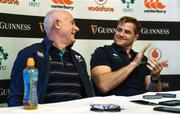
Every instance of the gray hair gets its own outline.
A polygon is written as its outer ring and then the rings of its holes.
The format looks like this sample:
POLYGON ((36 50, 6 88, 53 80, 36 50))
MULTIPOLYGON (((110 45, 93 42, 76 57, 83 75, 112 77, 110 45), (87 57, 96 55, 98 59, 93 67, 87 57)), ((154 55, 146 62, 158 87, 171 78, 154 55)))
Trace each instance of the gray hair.
POLYGON ((49 12, 48 12, 45 17, 44 20, 44 29, 47 34, 49 33, 50 27, 51 27, 53 23, 55 18, 54 17, 53 15, 55 11, 56 12, 60 10, 53 10, 49 12))
POLYGON ((50 11, 46 14, 46 15, 44 19, 44 29, 47 34, 49 33, 51 27, 52 27, 54 20, 58 18, 58 16, 54 14, 62 12, 68 12, 64 10, 52 10, 50 11))

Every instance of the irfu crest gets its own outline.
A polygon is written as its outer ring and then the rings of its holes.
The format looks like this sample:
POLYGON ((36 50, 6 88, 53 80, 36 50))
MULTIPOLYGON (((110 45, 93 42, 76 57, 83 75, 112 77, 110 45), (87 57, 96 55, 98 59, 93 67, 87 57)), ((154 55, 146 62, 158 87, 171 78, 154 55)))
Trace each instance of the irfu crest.
POLYGON ((8 54, 4 52, 4 50, 1 45, 0 50, 0 65, 2 65, 2 60, 4 59, 5 61, 8 57, 8 54))
POLYGON ((134 3, 135 0, 121 0, 122 2, 122 3, 126 4, 127 2, 127 8, 129 8, 129 5, 134 3))

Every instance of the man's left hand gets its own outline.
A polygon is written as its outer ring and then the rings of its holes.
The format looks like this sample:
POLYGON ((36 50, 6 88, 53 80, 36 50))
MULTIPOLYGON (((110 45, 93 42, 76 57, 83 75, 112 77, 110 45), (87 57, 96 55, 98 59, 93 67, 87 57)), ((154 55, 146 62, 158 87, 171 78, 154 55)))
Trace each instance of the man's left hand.
POLYGON ((150 69, 151 73, 151 78, 156 79, 158 79, 160 75, 161 70, 165 67, 168 67, 168 60, 164 60, 161 62, 157 61, 159 60, 153 59, 151 59, 146 62, 148 62, 147 67, 150 69))

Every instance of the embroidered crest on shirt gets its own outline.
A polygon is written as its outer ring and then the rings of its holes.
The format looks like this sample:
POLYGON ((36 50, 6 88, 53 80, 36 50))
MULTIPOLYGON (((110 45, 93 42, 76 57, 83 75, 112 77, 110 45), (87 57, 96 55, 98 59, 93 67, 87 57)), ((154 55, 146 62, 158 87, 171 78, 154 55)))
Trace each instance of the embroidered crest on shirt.
POLYGON ((42 58, 44 58, 44 56, 43 52, 37 51, 37 55, 42 58))
POLYGON ((83 60, 81 56, 79 55, 75 55, 75 56, 78 61, 78 62, 82 62, 83 60))
POLYGON ((118 58, 120 56, 116 54, 114 52, 113 55, 114 58, 118 58))

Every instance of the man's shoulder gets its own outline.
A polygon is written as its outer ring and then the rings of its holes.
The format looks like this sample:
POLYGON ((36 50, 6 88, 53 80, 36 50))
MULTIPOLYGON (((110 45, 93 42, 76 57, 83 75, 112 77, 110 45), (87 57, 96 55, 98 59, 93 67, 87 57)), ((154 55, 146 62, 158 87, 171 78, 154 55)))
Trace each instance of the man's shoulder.
POLYGON ((37 51, 42 51, 43 50, 43 46, 42 43, 36 43, 32 44, 24 48, 19 51, 19 54, 26 55, 31 55, 35 53, 37 53, 37 51))
POLYGON ((111 49, 111 45, 106 45, 98 47, 95 49, 95 52, 98 52, 101 51, 99 52, 111 49))
POLYGON ((84 57, 78 52, 76 50, 70 49, 72 55, 77 59, 82 58, 84 61, 84 57))
POLYGON ((74 54, 82 56, 79 52, 73 49, 71 49, 69 50, 73 53, 71 54, 74 54))
POLYGON ((22 49, 22 50, 29 51, 34 51, 39 49, 42 48, 42 43, 35 43, 33 44, 32 44, 22 49))

